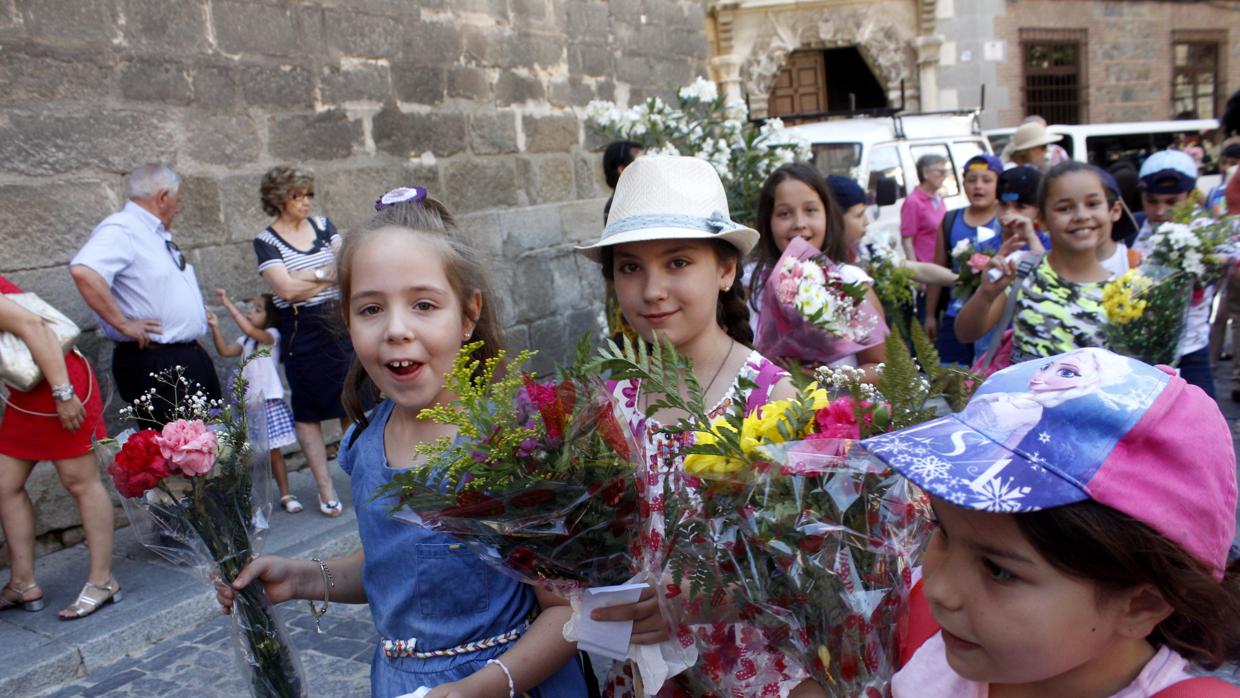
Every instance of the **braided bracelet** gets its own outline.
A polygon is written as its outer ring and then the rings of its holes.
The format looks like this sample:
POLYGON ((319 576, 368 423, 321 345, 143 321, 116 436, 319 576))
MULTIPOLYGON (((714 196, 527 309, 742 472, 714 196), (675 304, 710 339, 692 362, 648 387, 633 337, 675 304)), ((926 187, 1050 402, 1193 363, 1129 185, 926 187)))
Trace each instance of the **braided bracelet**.
POLYGON ((499 666, 504 673, 507 680, 509 694, 509 698, 515 698, 515 688, 512 676, 507 666, 503 662, 498 659, 490 659, 485 663, 488 665, 494 664, 499 666))
POLYGON ((329 607, 330 595, 330 589, 334 587, 334 581, 330 569, 324 561, 318 558, 310 558, 319 565, 324 581, 324 594, 323 605, 321 609, 316 607, 314 600, 308 600, 309 609, 316 625, 316 632, 321 635, 323 632, 320 626, 320 618, 327 613, 329 607))

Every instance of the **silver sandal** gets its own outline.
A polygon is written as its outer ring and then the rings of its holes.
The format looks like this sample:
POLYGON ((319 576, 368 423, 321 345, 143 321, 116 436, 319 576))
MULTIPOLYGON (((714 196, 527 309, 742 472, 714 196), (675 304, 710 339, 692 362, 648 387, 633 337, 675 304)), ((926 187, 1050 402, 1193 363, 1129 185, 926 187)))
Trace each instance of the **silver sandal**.
POLYGON ((123 598, 123 593, 114 577, 106 584, 101 585, 87 581, 75 602, 64 610, 75 614, 67 616, 57 616, 63 620, 72 620, 81 618, 91 615, 103 605, 120 602, 123 598), (100 601, 87 594, 92 589, 109 594, 100 601))
POLYGON ((0 592, 0 610, 5 610, 20 607, 29 612, 36 612, 42 610, 45 605, 44 598, 41 594, 38 598, 28 600, 24 599, 24 594, 38 586, 37 582, 32 582, 23 588, 19 589, 9 584, 4 587, 3 591, 11 592, 17 596, 18 600, 14 601, 6 597, 0 592))

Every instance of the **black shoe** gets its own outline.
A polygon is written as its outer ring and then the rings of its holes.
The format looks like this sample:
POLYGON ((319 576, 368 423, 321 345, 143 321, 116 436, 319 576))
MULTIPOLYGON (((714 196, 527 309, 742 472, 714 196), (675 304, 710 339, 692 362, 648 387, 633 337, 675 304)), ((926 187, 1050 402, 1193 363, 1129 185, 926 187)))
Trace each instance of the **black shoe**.
POLYGON ((1231 394, 1231 398, 1233 402, 1240 402, 1240 389, 1233 389, 1231 394))
POLYGON ((1222 362, 1231 361, 1234 355, 1227 353, 1223 353, 1218 356, 1217 361, 1222 362))

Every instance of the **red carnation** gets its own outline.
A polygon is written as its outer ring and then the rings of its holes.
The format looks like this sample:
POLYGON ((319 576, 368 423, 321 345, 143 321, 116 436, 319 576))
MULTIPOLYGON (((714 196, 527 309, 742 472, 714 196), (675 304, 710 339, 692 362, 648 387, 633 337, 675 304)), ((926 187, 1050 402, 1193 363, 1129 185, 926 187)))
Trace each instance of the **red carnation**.
POLYGON ((575 388, 568 382, 557 384, 536 382, 529 374, 524 374, 523 379, 529 399, 539 410, 549 438, 556 441, 563 437, 564 430, 575 403, 575 388))
POLYGON ((107 469, 113 479, 117 491, 126 498, 140 497, 156 486, 169 475, 169 464, 156 441, 160 433, 154 430, 148 429, 132 434, 107 469))

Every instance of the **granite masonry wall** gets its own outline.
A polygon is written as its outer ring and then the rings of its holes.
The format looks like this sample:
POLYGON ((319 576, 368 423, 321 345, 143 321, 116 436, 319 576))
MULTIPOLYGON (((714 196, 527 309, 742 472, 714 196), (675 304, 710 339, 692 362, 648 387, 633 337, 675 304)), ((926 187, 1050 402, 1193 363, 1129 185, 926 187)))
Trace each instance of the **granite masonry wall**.
MULTIPOLYGON (((601 177, 600 142, 582 123, 582 108, 596 97, 629 104, 653 94, 667 96, 705 71, 704 3, 678 0, 0 0, 0 273, 62 309, 86 329, 81 346, 103 377, 110 374, 111 345, 100 337, 67 272, 67 263, 98 221, 124 203, 123 175, 143 161, 167 161, 184 177, 182 211, 174 226, 174 237, 192 260, 208 302, 220 286, 242 300, 262 290, 250 241, 268 222, 256 195, 261 174, 276 163, 296 163, 316 174, 316 209, 345 231, 367 219, 373 201, 390 187, 423 184, 461 216, 464 231, 491 260, 510 345, 540 348, 539 366, 567 357, 577 336, 596 327, 603 287, 596 266, 571 252, 572 245, 598 236, 607 191, 601 177)), ((40 464, 31 479, 41 553, 82 540, 77 514, 49 464, 40 464)), ((114 397, 108 409, 114 431, 120 400, 114 397)), ((225 334, 237 335, 224 313, 225 334)))

